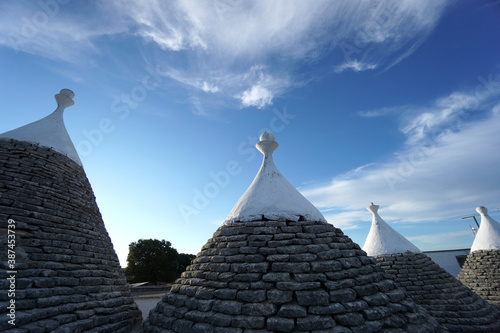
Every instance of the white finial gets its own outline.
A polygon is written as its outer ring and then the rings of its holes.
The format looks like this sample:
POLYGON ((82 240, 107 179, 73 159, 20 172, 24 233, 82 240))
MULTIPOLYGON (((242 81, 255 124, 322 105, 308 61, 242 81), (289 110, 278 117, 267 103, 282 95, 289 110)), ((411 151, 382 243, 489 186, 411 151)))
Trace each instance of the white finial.
POLYGON ((484 215, 488 215, 488 210, 487 208, 483 206, 480 206, 476 208, 476 210, 479 214, 483 216, 484 215))
POLYGON ((279 146, 275 139, 274 134, 270 132, 264 132, 260 137, 260 141, 256 145, 257 149, 264 154, 263 162, 259 171, 253 182, 234 207, 227 218, 225 223, 230 223, 240 221, 250 221, 266 219, 284 219, 298 221, 301 217, 305 220, 312 221, 326 221, 321 213, 287 181, 277 169, 273 161, 272 154, 279 146))
POLYGON ((380 205, 374 205, 372 201, 369 207, 367 207, 367 210, 371 211, 370 212, 374 214, 378 212, 379 206, 380 205))
POLYGON ((74 92, 68 89, 62 89, 59 94, 56 94, 55 97, 56 100, 58 105, 58 109, 60 108, 64 109, 73 105, 74 105, 74 103, 73 99, 75 95, 74 92))
POLYGON ((275 141, 275 137, 273 133, 269 131, 266 131, 262 133, 260 137, 260 141, 275 141))
POLYGON ((262 133, 260 137, 260 141, 256 145, 257 149, 266 156, 270 156, 279 146, 279 144, 275 141, 275 137, 273 133, 268 131, 262 133))
POLYGON ((75 95, 70 89, 62 89, 55 97, 58 105, 55 111, 46 117, 39 120, 13 130, 0 134, 0 138, 6 138, 29 142, 38 144, 42 146, 48 147, 67 156, 80 165, 82 165, 81 161, 71 140, 64 125, 63 112, 67 107, 74 105, 73 99, 75 95))
POLYGON ((368 236, 362 249, 370 256, 380 256, 406 252, 410 251, 414 253, 419 253, 421 252, 416 246, 395 230, 381 218, 377 212, 379 207, 380 206, 372 204, 367 208, 372 214, 372 224, 368 236))
POLYGON ((480 206, 475 209, 481 216, 481 222, 480 226, 473 243, 471 247, 471 252, 482 250, 500 249, 500 224, 488 215, 488 210, 485 206, 480 206))

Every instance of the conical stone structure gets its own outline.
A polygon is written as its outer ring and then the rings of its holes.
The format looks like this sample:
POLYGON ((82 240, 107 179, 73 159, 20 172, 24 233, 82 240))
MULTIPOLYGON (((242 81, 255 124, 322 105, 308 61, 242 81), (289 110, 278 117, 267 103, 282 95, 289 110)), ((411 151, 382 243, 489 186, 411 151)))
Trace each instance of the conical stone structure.
POLYGON ((471 252, 467 257, 459 275, 458 279, 485 300, 495 306, 500 306, 500 224, 493 219, 488 213, 487 208, 481 206, 476 209, 481 216, 481 224, 471 248, 471 252))
POLYGON ((327 223, 321 213, 290 185, 273 164, 272 153, 278 146, 272 133, 265 132, 256 147, 264 154, 264 160, 260 170, 250 187, 229 215, 226 221, 207 242, 187 269, 152 311, 144 325, 145 332, 246 332, 440 332, 443 328, 422 309, 406 297, 405 292, 397 287, 366 253, 339 229, 327 223), (247 200, 251 200, 255 205, 247 205, 247 200))
POLYGON ((421 252, 418 248, 399 233, 383 220, 378 213, 379 206, 372 203, 367 209, 372 213, 372 224, 368 236, 362 249, 369 255, 375 257, 381 255, 396 253, 404 253, 408 251, 415 253, 419 253, 421 252))
POLYGON ((371 229, 363 249, 370 255, 376 257, 378 265, 388 273, 392 275, 396 285, 403 288, 416 304, 420 305, 441 324, 451 332, 500 332, 500 311, 482 299, 423 253, 413 244, 392 228, 382 219, 378 213, 379 206, 372 203, 367 209, 371 212, 373 216, 371 229))
POLYGON ((141 332, 141 314, 133 300, 98 208, 90 185, 62 121, 62 115, 65 108, 73 104, 73 92, 64 88, 56 97, 58 108, 48 117, 18 129, 0 135, 0 217, 2 257, 0 275, 1 294, 0 299, 0 332, 141 332), (55 141, 51 135, 58 137, 55 141))

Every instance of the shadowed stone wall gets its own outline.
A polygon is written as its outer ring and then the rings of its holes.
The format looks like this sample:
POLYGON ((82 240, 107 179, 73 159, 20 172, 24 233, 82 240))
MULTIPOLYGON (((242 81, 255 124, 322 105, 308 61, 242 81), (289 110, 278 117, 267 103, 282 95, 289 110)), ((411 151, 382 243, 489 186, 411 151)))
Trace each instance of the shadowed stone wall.
POLYGON ((458 277, 461 282, 472 290, 482 298, 495 306, 500 306, 500 250, 481 250, 472 252, 468 255, 466 260, 458 277))
POLYGON ((408 295, 418 304, 424 307, 427 312, 434 317, 451 332, 500 332, 500 311, 481 298, 434 262, 427 255, 420 253, 407 252, 403 254, 386 255, 377 257, 377 264, 393 277, 396 284, 405 289, 408 295))
POLYGON ((153 309, 144 325, 145 332, 184 332, 188 333, 215 332, 231 333, 300 332, 360 332, 439 332, 446 331, 420 307, 408 298, 403 290, 398 288, 365 252, 339 229, 328 223, 300 221, 264 221, 238 222, 220 227, 158 305, 153 309))
POLYGON ((0 332, 15 328, 20 332, 140 332, 141 314, 133 300, 98 208, 91 188, 83 169, 71 159, 48 148, 14 140, 0 139, 0 195, 1 263, 0 332), (15 295, 16 327, 7 323, 6 308, 10 299, 5 291, 9 288, 6 278, 7 262, 7 219, 15 219, 16 285, 15 295))

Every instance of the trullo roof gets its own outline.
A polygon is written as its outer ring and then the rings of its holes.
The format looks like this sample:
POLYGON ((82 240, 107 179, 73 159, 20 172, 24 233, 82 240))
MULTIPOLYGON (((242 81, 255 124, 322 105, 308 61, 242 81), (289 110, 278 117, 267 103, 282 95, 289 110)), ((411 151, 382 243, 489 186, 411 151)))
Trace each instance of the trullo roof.
POLYGON ((403 253, 410 251, 416 253, 422 252, 413 244, 384 221, 378 213, 379 205, 372 204, 367 208, 373 215, 371 227, 363 248, 364 251, 371 256, 377 256, 390 254, 403 253))
POLYGON ((57 107, 55 111, 44 118, 10 131, 0 134, 0 138, 6 138, 38 144, 42 146, 50 148, 69 157, 81 166, 82 164, 80 159, 65 127, 63 117, 63 113, 66 108, 74 105, 73 97, 76 95, 69 89, 62 89, 59 94, 54 95, 57 102, 57 107))
POLYGON ((278 170, 274 163, 272 154, 279 147, 272 132, 264 132, 260 137, 260 141, 256 145, 257 148, 264 156, 261 168, 250 186, 233 208, 226 220, 226 224, 238 221, 247 221, 267 219, 276 219, 298 220, 301 216, 304 220, 315 221, 326 221, 323 216, 316 207, 311 204, 300 192, 295 189, 278 170))
POLYGON ((481 225, 471 248, 471 252, 467 257, 458 276, 459 280, 482 298, 498 308, 500 304, 500 231, 499 224, 487 214, 487 209, 481 206, 476 209, 481 215, 481 225))
POLYGON ((500 332, 500 311, 494 306, 485 301, 423 253, 408 252, 403 253, 382 255, 376 257, 379 266, 384 269, 393 276, 395 284, 404 289, 411 298, 451 332, 500 332))
POLYGON ((339 229, 324 221, 323 217, 277 172, 269 155, 277 146, 272 135, 268 133, 261 137, 262 141, 258 145, 265 156, 263 165, 253 184, 238 203, 230 216, 232 220, 222 225, 205 244, 186 270, 151 312, 144 326, 145 333, 160 332, 180 333, 209 332, 246 333, 298 332, 441 332, 441 326, 422 309, 409 300, 403 290, 399 289, 364 251, 339 229), (265 197, 270 203, 260 199, 265 197))
MULTIPOLYGON (((130 290, 99 211, 93 191, 75 152, 70 156, 65 148, 73 147, 62 122, 62 110, 73 103, 71 91, 64 89, 56 97, 60 105, 52 115, 37 122, 7 133, 0 140, 0 224, 3 228, 16 231, 15 250, 16 260, 8 265, 7 260, 0 262, 0 277, 4 282, 8 271, 15 276, 15 325, 9 324, 5 306, 2 317, 6 320, 0 320, 0 332, 141 332, 141 314, 131 295, 130 290)), ((1 242, 3 250, 7 248, 7 236, 1 242)))
POLYGON ((500 249, 500 224, 488 215, 488 211, 486 207, 482 206, 476 208, 476 210, 481 216, 481 224, 478 231, 474 241, 471 247, 471 252, 481 250, 500 249))

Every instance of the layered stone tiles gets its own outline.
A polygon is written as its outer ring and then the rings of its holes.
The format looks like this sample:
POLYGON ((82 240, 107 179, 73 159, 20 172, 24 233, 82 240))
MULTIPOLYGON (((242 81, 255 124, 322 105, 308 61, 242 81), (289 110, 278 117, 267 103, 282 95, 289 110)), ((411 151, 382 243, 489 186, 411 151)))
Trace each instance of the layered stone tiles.
POLYGON ((339 229, 325 222, 262 220, 236 223, 220 227, 208 241, 186 271, 151 313, 144 326, 145 332, 404 332, 441 332, 437 322, 431 318, 404 293, 375 263, 375 259, 369 257, 339 229))
MULTIPOLYGON (((386 246, 382 252, 380 246, 374 248, 373 244, 389 244, 390 239, 378 240, 370 231, 369 238, 371 237, 371 246, 365 249, 367 253, 376 257, 378 265, 392 276, 396 285, 404 289, 414 302, 420 305, 441 324, 451 332, 500 332, 500 311, 482 299, 458 280, 443 269, 430 258, 418 250, 417 254, 407 249, 417 248, 407 240, 399 242, 402 246, 386 246), (377 253, 370 253, 376 249, 377 253)), ((380 229, 380 224, 386 224, 377 213, 378 206, 372 205, 367 209, 373 214, 373 218, 377 223, 373 222, 372 227, 380 229)), ((390 234, 378 233, 377 237, 391 237, 396 240, 403 236, 398 233, 399 237, 392 235, 398 231, 391 228, 390 234)))
POLYGON ((500 306, 500 224, 491 217, 485 207, 481 206, 476 209, 481 216, 481 225, 471 248, 471 252, 467 257, 458 278, 463 284, 467 286, 482 298, 495 306, 500 306))
POLYGON ((95 200, 94 194, 83 169, 78 161, 45 145, 0 137, 0 227, 2 234, 0 241, 2 249, 12 249, 15 253, 15 263, 7 261, 7 251, 2 251, 0 286, 2 291, 14 289, 13 293, 1 292, 0 297, 0 332, 141 332, 141 314, 134 302, 95 200), (7 231, 15 231, 15 243, 8 243, 7 231), (14 314, 14 325, 9 323, 7 314, 14 314))
POLYGON ((468 287, 478 295, 491 304, 495 306, 500 306, 500 250, 479 250, 469 254, 462 268, 458 278, 462 283, 468 287))
POLYGON ((500 311, 484 300, 454 277, 443 269, 424 253, 418 253, 407 252, 405 253, 380 256, 376 258, 379 266, 394 277, 394 282, 405 290, 410 297, 451 332, 500 332, 500 311))
POLYGON ((254 181, 230 213, 225 223, 214 233, 191 264, 151 313, 144 325, 145 332, 226 332, 230 333, 285 332, 439 332, 446 330, 411 300, 365 252, 339 229, 327 223, 321 213, 290 185, 275 167, 270 155, 278 147, 271 132, 262 135, 257 147, 264 155, 264 161, 254 181))

